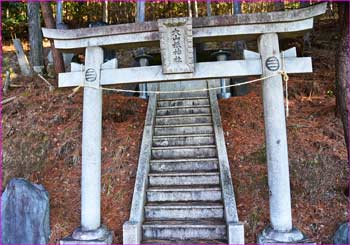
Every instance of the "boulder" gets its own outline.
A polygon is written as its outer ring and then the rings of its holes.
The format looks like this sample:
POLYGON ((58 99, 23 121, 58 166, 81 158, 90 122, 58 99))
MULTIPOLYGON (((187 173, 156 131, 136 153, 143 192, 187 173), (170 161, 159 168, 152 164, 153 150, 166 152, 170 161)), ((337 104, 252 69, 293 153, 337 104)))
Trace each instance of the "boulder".
POLYGON ((2 244, 47 244, 49 241, 50 230, 49 221, 49 194, 42 185, 33 184, 23 179, 12 179, 7 186, 2 195, 1 204, 1 211, 2 215, 1 219, 2 225, 2 244))
POLYGON ((334 244, 348 244, 350 243, 349 236, 349 223, 344 223, 340 225, 334 235, 333 240, 334 244))

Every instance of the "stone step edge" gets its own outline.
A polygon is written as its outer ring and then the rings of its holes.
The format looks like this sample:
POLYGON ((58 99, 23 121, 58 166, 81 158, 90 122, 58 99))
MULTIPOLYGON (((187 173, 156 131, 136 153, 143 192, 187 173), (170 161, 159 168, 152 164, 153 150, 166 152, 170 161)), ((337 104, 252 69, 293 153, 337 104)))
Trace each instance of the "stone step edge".
POLYGON ((213 124, 211 123, 198 123, 194 124, 177 124, 161 125, 155 125, 154 128, 167 128, 184 127, 194 127, 209 126, 213 127, 213 124))
POLYGON ((190 145, 192 146, 172 146, 156 147, 152 147, 152 150, 175 150, 179 149, 179 150, 183 149, 181 150, 188 149, 193 149, 200 148, 204 149, 208 148, 209 149, 216 148, 216 145, 192 145, 194 146, 190 145))
POLYGON ((160 110, 178 109, 183 109, 196 108, 194 109, 201 108, 208 108, 211 106, 208 104, 206 105, 198 105, 182 106, 157 106, 157 111, 160 110))
POLYGON ((218 162, 218 158, 183 158, 181 159, 154 159, 150 160, 150 163, 162 163, 179 162, 193 162, 208 161, 214 161, 218 162))
POLYGON ((166 187, 161 187, 163 188, 157 187, 150 187, 145 191, 150 192, 186 192, 207 191, 221 191, 221 187, 217 186, 218 187, 203 187, 187 186, 185 187, 177 186, 170 188, 168 186, 166 187))
POLYGON ((147 221, 144 222, 142 226, 144 228, 169 228, 217 228, 221 227, 222 228, 226 228, 226 224, 222 221, 220 220, 221 222, 216 224, 212 224, 208 223, 209 224, 202 223, 202 224, 198 222, 200 220, 188 220, 181 222, 178 223, 180 224, 166 224, 171 222, 168 221, 170 220, 165 220, 163 221, 152 221, 152 223, 150 223, 147 221), (195 223, 197 224, 192 224, 194 223, 195 223), (191 224, 192 221, 193 223, 191 224))
POLYGON ((184 138, 195 137, 212 137, 216 136, 212 133, 213 134, 192 134, 176 135, 165 135, 153 136, 153 141, 155 140, 159 140, 165 138, 179 138, 186 137, 184 138))
POLYGON ((227 240, 215 239, 198 239, 180 240, 182 241, 174 240, 155 239, 147 239, 141 241, 141 244, 170 244, 193 244, 216 244, 227 244, 227 240))
POLYGON ((148 176, 151 177, 179 177, 196 176, 216 176, 220 174, 219 172, 164 172, 162 173, 149 173, 148 176))
POLYGON ((208 97, 188 97, 172 98, 162 99, 158 99, 158 102, 163 101, 169 101, 184 100, 194 100, 205 99, 209 99, 209 95, 208 97))
POLYGON ((190 114, 185 114, 169 115, 158 115, 157 114, 156 119, 169 118, 173 118, 190 117, 199 117, 210 116, 210 117, 213 115, 206 113, 201 113, 195 114, 197 113, 192 113, 190 114))
POLYGON ((216 204, 208 205, 208 203, 206 202, 195 204, 196 205, 192 204, 186 205, 185 203, 181 203, 177 204, 174 202, 170 205, 166 205, 158 204, 159 205, 147 204, 145 205, 145 209, 222 209, 224 208, 223 204, 216 204))

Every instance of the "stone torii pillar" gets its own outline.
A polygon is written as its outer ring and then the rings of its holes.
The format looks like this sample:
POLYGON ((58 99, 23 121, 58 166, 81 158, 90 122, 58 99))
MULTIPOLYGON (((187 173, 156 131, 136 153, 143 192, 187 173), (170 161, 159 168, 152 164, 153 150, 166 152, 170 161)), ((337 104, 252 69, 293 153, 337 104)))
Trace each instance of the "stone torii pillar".
MULTIPOLYGON (((284 106, 283 85, 281 76, 274 76, 263 81, 263 101, 265 129, 266 147, 268 171, 268 181, 270 197, 270 220, 271 224, 261 233, 258 239, 258 244, 277 243, 308 243, 306 237, 298 230, 292 226, 291 202, 289 173, 288 156, 288 150, 285 115, 284 106)), ((261 34, 258 40, 258 48, 261 56, 262 68, 262 77, 272 76, 282 69, 281 64, 282 64, 278 40, 278 35, 274 33, 261 34)))
MULTIPOLYGON (((81 189, 81 226, 76 229, 71 236, 60 241, 60 244, 112 244, 112 234, 105 226, 101 225, 101 162, 101 147, 102 125, 102 90, 89 87, 84 87, 83 113, 82 138, 82 166, 81 189)), ((101 68, 103 61, 103 49, 100 47, 86 47, 85 69, 84 76, 86 84, 93 87, 100 87, 101 68)))

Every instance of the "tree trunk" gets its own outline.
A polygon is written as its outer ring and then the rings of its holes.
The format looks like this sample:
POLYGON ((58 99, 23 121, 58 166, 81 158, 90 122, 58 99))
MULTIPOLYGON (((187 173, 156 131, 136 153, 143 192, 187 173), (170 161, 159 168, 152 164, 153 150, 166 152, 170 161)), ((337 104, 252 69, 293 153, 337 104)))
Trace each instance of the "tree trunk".
POLYGON ((34 71, 40 73, 42 72, 43 68, 44 61, 43 56, 43 43, 42 45, 43 39, 41 30, 40 17, 40 3, 38 2, 27 2, 28 22, 29 41, 30 45, 30 63, 33 68, 34 71))
POLYGON ((192 17, 192 12, 191 1, 189 0, 187 1, 188 9, 188 16, 191 17, 192 17))
POLYGON ((309 7, 310 6, 310 2, 308 1, 300 1, 300 7, 302 8, 309 7))
MULTIPOLYGON (((40 3, 45 24, 45 26, 48 28, 52 28, 52 29, 56 28, 55 21, 53 17, 52 8, 51 10, 50 3, 48 2, 40 2, 40 3)), ((54 61, 55 71, 57 74, 65 71, 65 68, 62 54, 54 47, 54 43, 53 40, 50 40, 53 58, 54 61)))
MULTIPOLYGON (((246 47, 246 42, 242 40, 237 41, 233 42, 233 59, 239 60, 243 59, 243 52, 246 47)), ((249 87, 248 85, 244 85, 242 86, 232 87, 231 91, 233 96, 240 96, 245 95, 248 93, 249 87)), ((242 14, 242 10, 241 1, 239 0, 233 0, 232 11, 234 15, 238 14, 242 14)), ((235 84, 243 82, 243 78, 238 77, 236 78, 232 78, 232 83, 235 84)))
POLYGON ((143 23, 145 20, 145 1, 143 0, 138 0, 136 6, 137 10, 136 8, 136 18, 135 22, 139 23, 143 23))
MULTIPOLYGON (((311 32, 313 31, 309 30, 308 32, 304 34, 303 41, 304 43, 302 52, 303 54, 305 50, 311 50, 311 32)), ((310 2, 308 1, 300 1, 300 8, 305 8, 310 6, 310 2)))
POLYGON ((211 16, 211 0, 207 0, 206 2, 207 12, 207 16, 211 16))
POLYGON ((279 0, 274 3, 274 7, 275 11, 284 11, 285 9, 284 1, 283 0, 279 0))
POLYGON ((194 0, 194 14, 197 19, 198 17, 198 7, 197 0, 194 0))
POLYGON ((108 1, 104 1, 102 2, 103 14, 102 21, 108 24, 108 1))
POLYGON ((233 6, 232 13, 233 15, 237 14, 241 14, 242 13, 241 8, 241 1, 239 0, 234 0, 233 2, 233 6))
POLYGON ((349 38, 349 3, 343 2, 339 4, 339 15, 340 37, 338 48, 338 52, 336 54, 336 107, 337 105, 336 111, 338 116, 339 114, 343 123, 344 135, 348 153, 348 159, 350 162, 349 137, 349 128, 350 116, 349 112, 350 108, 350 83, 349 79, 350 75, 350 64, 349 59, 350 55, 349 38))
POLYGON ((57 26, 62 23, 63 23, 63 2, 62 0, 58 0, 57 2, 56 9, 56 26, 57 26))

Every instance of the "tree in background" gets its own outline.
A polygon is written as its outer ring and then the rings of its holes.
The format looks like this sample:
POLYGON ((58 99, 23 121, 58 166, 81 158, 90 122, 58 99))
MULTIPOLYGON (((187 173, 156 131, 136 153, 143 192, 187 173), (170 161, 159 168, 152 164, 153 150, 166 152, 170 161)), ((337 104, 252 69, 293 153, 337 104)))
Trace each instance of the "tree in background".
POLYGON ((347 148, 348 152, 348 159, 350 162, 349 137, 350 137, 349 133, 350 113, 349 115, 350 105, 350 80, 349 82, 350 74, 350 63, 349 61, 350 55, 349 38, 350 40, 349 31, 349 2, 343 2, 339 4, 339 16, 340 38, 337 52, 336 53, 336 97, 337 113, 341 118, 343 123, 344 133, 347 148))
POLYGON ((28 2, 27 6, 28 24, 28 28, 30 48, 30 63, 33 68, 34 71, 37 72, 41 73, 44 67, 43 48, 43 43, 42 45, 43 39, 41 30, 40 15, 40 3, 38 2, 28 2))
MULTIPOLYGON (((40 3, 45 24, 45 26, 48 28, 56 28, 55 20, 54 20, 51 6, 50 6, 49 2, 40 2, 40 3)), ((62 54, 56 49, 55 49, 53 40, 50 40, 53 58, 54 61, 55 71, 57 74, 65 71, 65 68, 62 54)))
POLYGON ((274 8, 275 6, 275 11, 284 11, 285 9, 285 5, 283 0, 277 0, 274 5, 275 5, 274 8))
POLYGON ((102 21, 106 23, 109 23, 108 8, 108 1, 103 1, 102 4, 102 12, 103 16, 102 17, 102 21))
MULTIPOLYGON (((233 42, 233 58, 238 60, 243 59, 243 52, 246 47, 246 42, 241 40, 233 42)), ((233 95, 239 96, 247 94, 248 90, 248 85, 243 85, 245 86, 241 86, 235 87, 233 89, 233 95)), ((242 14, 242 8, 241 1, 239 0, 234 0, 233 2, 232 9, 233 7, 232 11, 234 15, 238 14, 242 14)), ((242 78, 235 78, 232 80, 234 84, 242 82, 242 78)))
MULTIPOLYGON (((311 48, 311 31, 308 31, 304 36, 304 49, 306 49, 310 50, 311 48)), ((301 1, 300 4, 300 8, 305 8, 310 6, 310 2, 308 1, 301 1)))
POLYGON ((56 5, 56 27, 61 24, 63 23, 63 1, 61 0, 57 0, 56 5))

